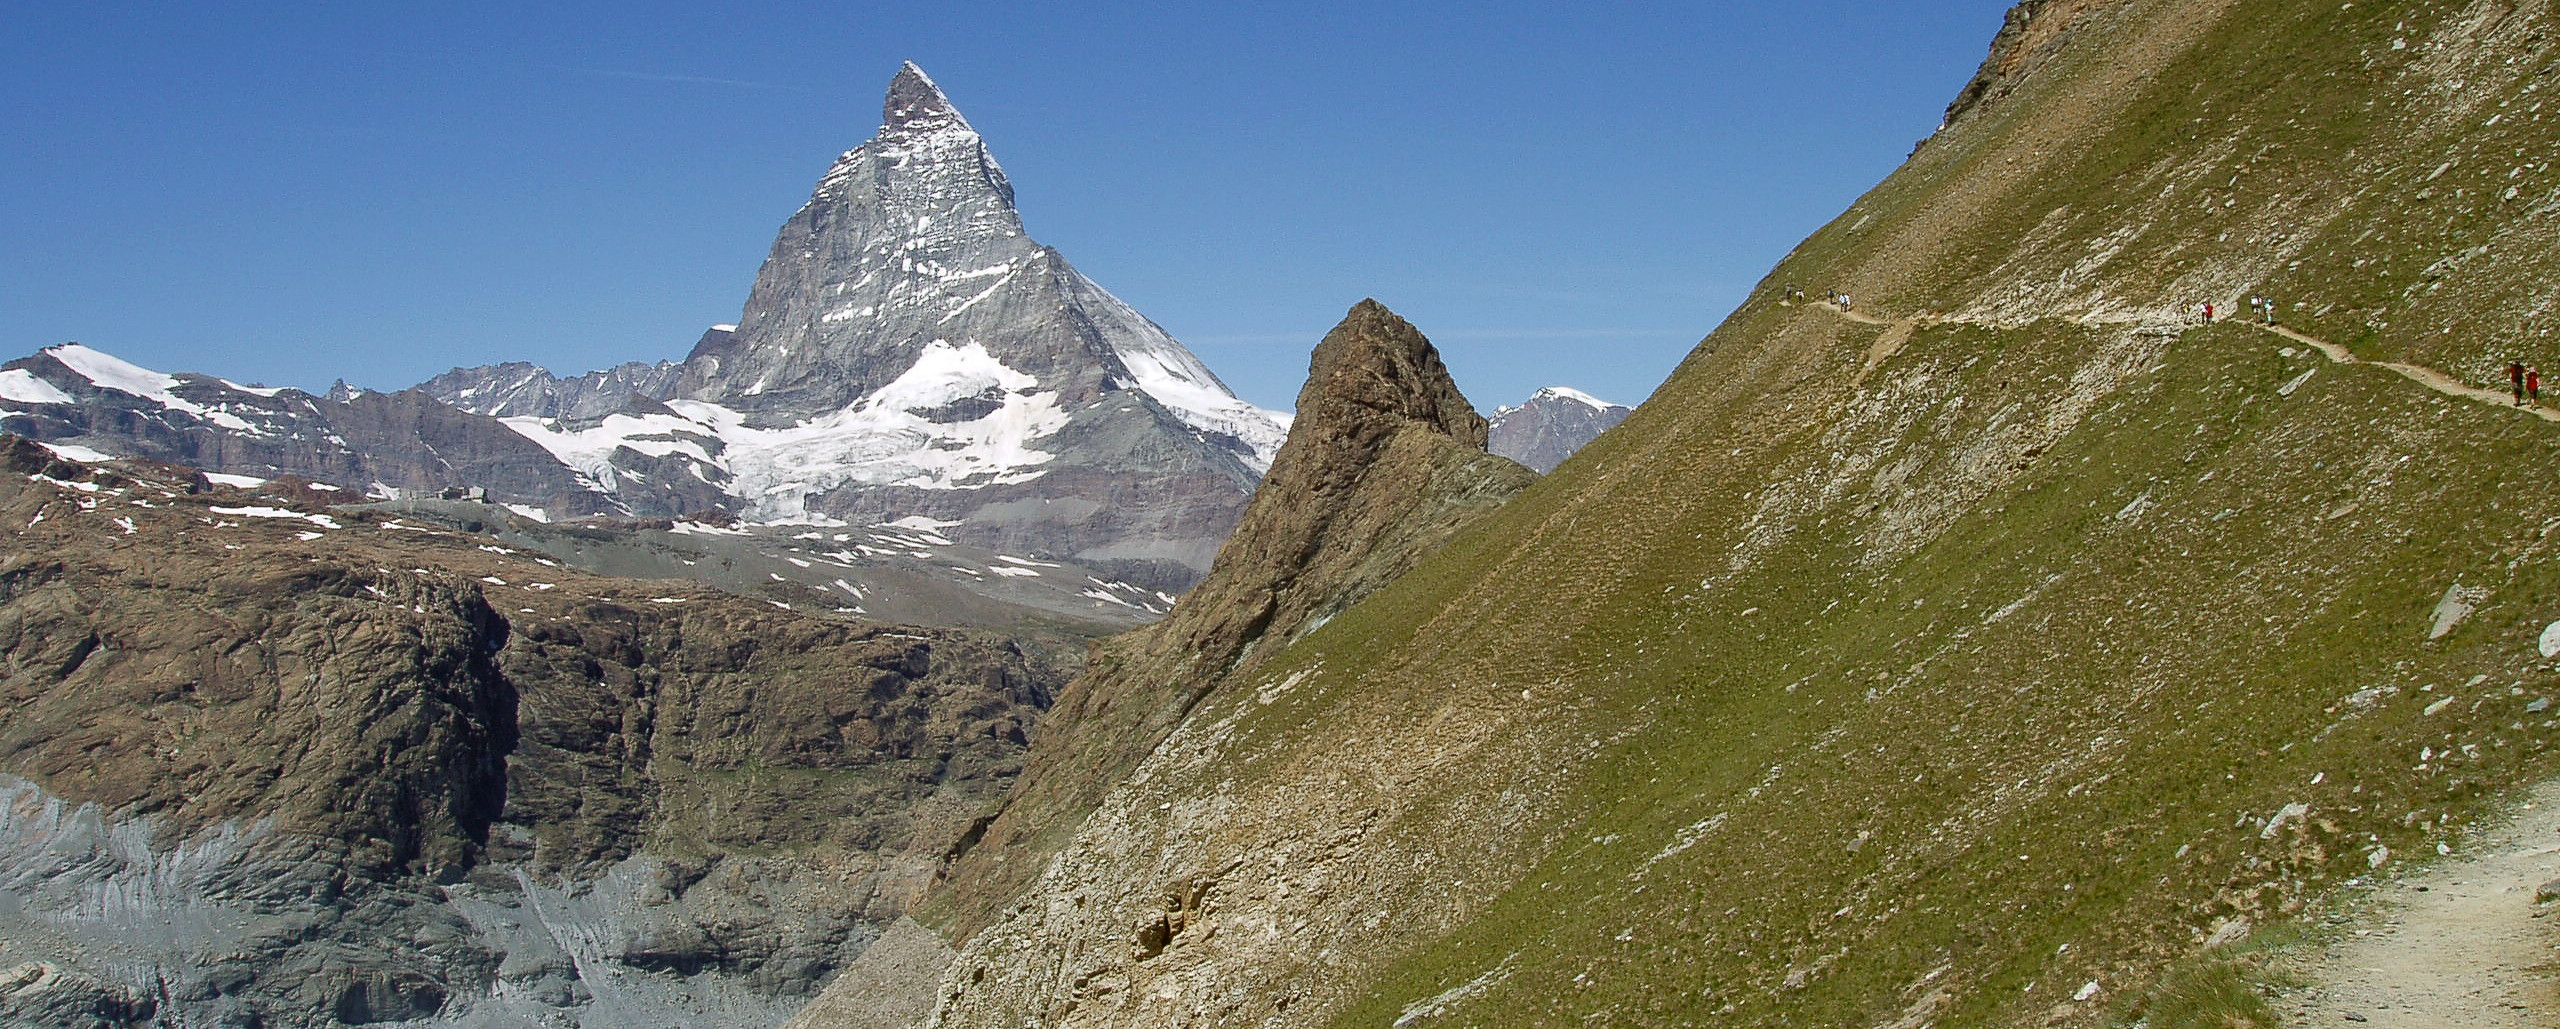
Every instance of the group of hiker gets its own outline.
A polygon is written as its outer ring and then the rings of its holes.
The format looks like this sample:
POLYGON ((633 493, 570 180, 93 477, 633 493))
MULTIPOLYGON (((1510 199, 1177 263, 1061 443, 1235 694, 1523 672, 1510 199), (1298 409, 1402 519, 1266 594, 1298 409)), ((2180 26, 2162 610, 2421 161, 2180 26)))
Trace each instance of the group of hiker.
POLYGON ((2508 370, 2516 406, 2524 406, 2529 403, 2538 407, 2541 378, 2538 366, 2527 366, 2520 361, 2510 360, 2508 370))
MULTIPOLYGON (((2266 325, 2275 325, 2276 302, 2270 298, 2251 296, 2247 301, 2252 318, 2266 325)), ((2207 301, 2190 310, 2196 324, 2210 324, 2217 320, 2217 308, 2215 302, 2207 301)))
MULTIPOLYGON (((1849 294, 1833 290, 1826 290, 1826 303, 1836 305, 1843 313, 1852 310, 1852 302, 1849 294)), ((1804 290, 1790 283, 1783 288, 1782 297, 1789 302, 1803 300, 1805 296, 1804 290)))

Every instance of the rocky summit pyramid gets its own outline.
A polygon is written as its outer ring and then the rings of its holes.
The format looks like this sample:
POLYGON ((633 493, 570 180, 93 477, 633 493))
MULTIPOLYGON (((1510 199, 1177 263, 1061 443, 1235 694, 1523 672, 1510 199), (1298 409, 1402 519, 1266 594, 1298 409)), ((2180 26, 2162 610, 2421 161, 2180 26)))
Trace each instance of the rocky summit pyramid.
MULTIPOLYGON (((1010 183, 974 128, 924 72, 908 63, 890 83, 877 136, 839 157, 780 232, 736 324, 709 331, 664 385, 607 414, 517 415, 509 423, 633 507, 644 507, 670 476, 715 484, 750 521, 877 523, 922 517, 964 543, 1059 556, 1129 572, 1152 570, 1186 581, 1205 569, 1285 435, 1286 417, 1242 402, 1177 340, 1025 234, 1010 183)), ((428 388, 467 410, 523 392, 523 370, 501 367, 442 376, 428 388)))

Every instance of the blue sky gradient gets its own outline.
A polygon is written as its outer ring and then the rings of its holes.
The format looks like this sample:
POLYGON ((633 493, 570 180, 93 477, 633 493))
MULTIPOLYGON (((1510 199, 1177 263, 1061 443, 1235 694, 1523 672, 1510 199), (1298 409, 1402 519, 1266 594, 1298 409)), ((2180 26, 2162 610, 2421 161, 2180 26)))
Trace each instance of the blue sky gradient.
POLYGON ((1304 375, 1308 347, 1356 300, 1375 295, 1434 338, 1470 397, 1487 410, 1553 383, 1638 402, 1782 254, 1898 165, 1981 61, 2007 0, 1817 0, 1639 5, 1386 3, 1261 5, 923 4, 606 5, 20 4, 0 42, 0 357, 76 339, 161 371, 201 371, 269 385, 403 387, 453 366, 528 359, 568 374, 624 361, 680 358, 705 325, 733 321, 773 236, 833 158, 876 129, 880 93, 903 59, 926 68, 981 131, 1013 180, 1029 232, 1184 340, 1246 399, 1285 409, 1304 375))

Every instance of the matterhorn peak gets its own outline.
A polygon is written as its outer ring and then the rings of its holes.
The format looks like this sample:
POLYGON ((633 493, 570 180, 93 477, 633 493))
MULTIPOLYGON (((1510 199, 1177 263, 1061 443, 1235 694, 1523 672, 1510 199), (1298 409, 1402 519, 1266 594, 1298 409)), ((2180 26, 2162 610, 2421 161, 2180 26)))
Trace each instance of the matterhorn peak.
POLYGON ((974 130, 930 77, 912 61, 904 63, 892 81, 884 98, 881 136, 885 138, 920 135, 954 129, 974 135, 974 130))

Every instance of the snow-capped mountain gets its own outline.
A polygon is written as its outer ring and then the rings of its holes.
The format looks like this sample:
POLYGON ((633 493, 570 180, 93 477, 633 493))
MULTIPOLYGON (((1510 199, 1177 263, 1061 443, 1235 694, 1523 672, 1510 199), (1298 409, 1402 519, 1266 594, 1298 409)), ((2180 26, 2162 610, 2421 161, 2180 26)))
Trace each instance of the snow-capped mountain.
POLYGON ((1550 472, 1581 447, 1625 419, 1633 409, 1606 401, 1577 390, 1559 386, 1541 389, 1523 404, 1499 408, 1490 419, 1490 451, 1521 463, 1542 474, 1550 472))
POLYGON ((837 159, 779 234, 736 324, 708 332, 660 389, 633 375, 634 403, 603 405, 582 383, 515 366, 455 370, 425 386, 457 407, 493 414, 634 509, 676 477, 719 489, 737 514, 753 522, 876 524, 913 516, 931 518, 964 543, 1099 562, 1203 570, 1286 434, 1286 417, 1242 402, 1173 337, 1024 234, 1011 186, 979 135, 922 70, 907 64, 889 85, 879 134, 837 159))
POLYGON ((0 366, 0 430, 26 436, 78 455, 136 457, 189 465, 209 472, 266 479, 292 476, 336 486, 356 497, 476 485, 519 505, 563 517, 613 511, 611 498, 599 494, 538 446, 493 418, 454 409, 421 392, 360 392, 320 398, 295 389, 243 385, 209 375, 158 373, 81 344, 64 344, 0 366))

